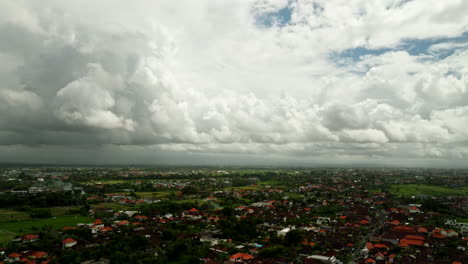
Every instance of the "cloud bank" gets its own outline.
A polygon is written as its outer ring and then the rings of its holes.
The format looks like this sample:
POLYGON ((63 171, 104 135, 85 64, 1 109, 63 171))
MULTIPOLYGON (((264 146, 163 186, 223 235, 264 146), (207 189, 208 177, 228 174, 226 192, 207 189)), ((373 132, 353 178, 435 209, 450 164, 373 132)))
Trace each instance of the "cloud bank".
POLYGON ((388 163, 393 160, 448 161, 452 164, 465 164, 468 154, 468 2, 460 0, 435 1, 423 0, 351 0, 326 0, 172 1, 167 0, 126 2, 105 0, 99 2, 88 0, 72 1, 47 0, 43 1, 0 1, 0 159, 7 161, 89 162, 97 152, 101 162, 157 163, 171 157, 172 164, 188 157, 196 164, 206 157, 228 165, 232 156, 239 162, 265 158, 286 163, 296 160, 325 162, 329 164, 343 162, 388 163), (134 153, 144 153, 144 158, 135 161, 134 153), (49 160, 41 157, 40 152, 48 152, 49 160))

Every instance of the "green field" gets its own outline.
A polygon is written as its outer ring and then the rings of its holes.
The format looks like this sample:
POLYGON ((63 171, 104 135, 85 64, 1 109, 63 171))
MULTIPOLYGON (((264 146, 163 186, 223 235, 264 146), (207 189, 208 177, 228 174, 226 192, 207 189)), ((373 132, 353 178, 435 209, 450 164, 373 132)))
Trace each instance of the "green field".
MULTIPOLYGON (((0 209, 0 223, 22 221, 31 220, 31 218, 28 212, 26 211, 19 211, 12 209, 0 209)), ((66 206, 62 207, 53 207, 49 208, 53 217, 58 217, 68 215, 70 215, 67 213, 71 210, 76 210, 80 208, 79 206, 66 206)))
POLYGON ((259 186, 240 186, 238 187, 226 187, 223 189, 228 190, 236 191, 241 190, 247 190, 245 191, 249 190, 254 191, 263 189, 263 187, 259 186))
POLYGON ((56 229, 60 229, 66 226, 74 226, 79 223, 89 223, 94 221, 93 218, 80 216, 63 216, 59 217, 56 217, 44 219, 30 220, 25 221, 9 222, 0 223, 0 244, 8 242, 10 240, 17 234, 19 235, 27 233, 37 233, 41 227, 46 226, 52 226, 56 229))
POLYGON ((201 205, 205 203, 207 202, 202 199, 192 198, 194 199, 187 199, 179 200, 175 200, 172 202, 179 203, 199 203, 197 204, 201 205))
POLYGON ((95 180, 86 182, 84 183, 95 184, 116 184, 127 183, 131 183, 135 181, 136 180, 98 180, 94 181, 95 180))
POLYGON ((135 192, 135 194, 142 198, 152 198, 159 199, 164 198, 170 195, 172 191, 158 191, 156 192, 135 192))
POLYGON ((1 230, 0 228, 0 245, 5 245, 15 237, 17 235, 14 233, 12 233, 5 230, 1 230))
POLYGON ((273 180, 268 180, 270 181, 261 181, 257 183, 260 185, 279 185, 283 184, 282 182, 273 180))
POLYGON ((424 194, 437 196, 456 195, 468 195, 468 187, 461 188, 457 189, 453 189, 445 187, 439 186, 428 185, 416 184, 408 184, 406 185, 392 185, 390 191, 392 194, 406 196, 413 196, 419 194, 424 194))
POLYGON ((113 209, 115 211, 126 210, 131 207, 130 206, 117 203, 118 202, 103 202, 105 203, 92 204, 91 207, 92 208, 94 209, 98 207, 101 207, 113 209))
POLYGON ((1 223, 15 221, 20 221, 29 220, 30 218, 29 214, 26 212, 22 212, 10 209, 0 209, 0 226, 1 224, 1 223))
POLYGON ((63 206, 61 207, 50 207, 51 213, 53 217, 57 217, 62 216, 69 215, 70 210, 77 210, 81 207, 79 206, 63 206))

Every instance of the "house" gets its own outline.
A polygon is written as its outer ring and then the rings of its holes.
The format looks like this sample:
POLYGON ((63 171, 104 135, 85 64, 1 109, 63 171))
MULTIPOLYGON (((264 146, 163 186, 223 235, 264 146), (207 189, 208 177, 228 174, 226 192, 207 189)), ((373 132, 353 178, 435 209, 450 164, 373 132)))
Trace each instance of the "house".
POLYGON ((116 224, 119 226, 125 226, 129 225, 129 221, 127 220, 120 220, 122 221, 118 221, 116 224))
POLYGON ((399 241, 399 245, 402 247, 415 246, 420 246, 424 245, 425 239, 424 237, 417 235, 408 235, 399 241))
POLYGON ((239 206, 234 209, 237 211, 239 211, 244 210, 246 207, 242 205, 239 206))
POLYGON ((64 249, 65 248, 70 248, 76 245, 77 243, 77 241, 72 238, 66 238, 66 239, 62 241, 64 249))
POLYGON ((448 225, 451 225, 457 227, 459 229, 462 234, 468 234, 468 223, 459 222, 455 220, 449 220, 445 223, 448 225))
POLYGON ((39 251, 35 252, 32 254, 31 255, 32 258, 37 259, 45 258, 49 255, 46 252, 42 251, 39 251))
POLYGON ((230 261, 243 262, 249 261, 250 260, 254 258, 252 255, 245 253, 237 253, 228 258, 230 261))
POLYGON ((148 220, 148 217, 146 216, 140 215, 136 215, 134 218, 138 221, 144 221, 148 220))
POLYGON ((389 249, 389 248, 386 244, 378 243, 373 245, 374 248, 383 249, 389 249))
POLYGON ((251 206, 256 207, 266 207, 272 204, 264 202, 255 202, 257 203, 252 203, 251 206))
POLYGON ((423 227, 420 227, 416 230, 420 233, 428 233, 428 230, 427 229, 423 227))
POLYGON ((331 221, 329 217, 318 217, 318 219, 316 221, 317 224, 320 225, 324 224, 325 223, 330 224, 330 220, 331 221))
POLYGON ((28 193, 33 194, 40 193, 45 191, 45 188, 43 187, 33 187, 35 186, 31 187, 28 189, 28 193))
POLYGON ((193 214, 195 214, 199 212, 196 208, 190 208, 192 209, 188 210, 188 213, 193 214))
POLYGON ((99 233, 103 234, 107 234, 108 232, 112 231, 112 227, 108 226, 105 226, 99 229, 99 233))
POLYGON ((39 240, 39 235, 31 234, 27 234, 22 237, 22 242, 25 243, 31 243, 39 240))
POLYGON ((284 236, 292 229, 290 228, 287 228, 283 229, 277 232, 277 235, 280 236, 284 236))
POLYGON ((307 259, 309 259, 319 261, 322 263, 328 263, 333 264, 338 262, 337 258, 334 256, 329 256, 315 255, 312 255, 307 257, 307 259))
POLYGON ((19 253, 14 252, 10 254, 9 254, 7 259, 11 262, 19 261, 21 256, 19 253))
POLYGON ((385 255, 381 252, 377 252, 375 255, 375 259, 379 261, 381 261, 385 259, 385 255))
POLYGON ((458 233, 451 229, 447 230, 441 228, 437 228, 432 231, 431 236, 435 238, 439 238, 454 237, 458 237, 458 233))

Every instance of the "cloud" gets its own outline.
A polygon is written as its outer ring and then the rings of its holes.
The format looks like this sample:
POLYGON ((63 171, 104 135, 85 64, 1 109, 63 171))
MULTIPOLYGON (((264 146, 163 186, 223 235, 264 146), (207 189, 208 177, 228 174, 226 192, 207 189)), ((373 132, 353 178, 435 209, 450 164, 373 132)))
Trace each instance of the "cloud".
MULTIPOLYGON (((175 158, 190 154, 193 160, 212 155, 233 155, 244 161, 255 155, 286 161, 308 157, 320 161, 330 159, 343 161, 373 159, 383 162, 388 158, 465 160, 468 152, 466 128, 468 93, 468 53, 463 36, 468 29, 467 4, 463 1, 400 1, 323 1, 319 0, 273 1, 258 0, 244 1, 145 1, 134 3, 83 0, 78 2, 49 1, 17 1, 0 4, 0 75, 3 81, 0 91, 0 145, 48 148, 84 148, 77 152, 120 150, 122 159, 135 153, 173 153, 175 158), (411 52, 409 46, 434 39, 438 42, 428 46, 420 53, 411 52)), ((19 156, 32 157, 18 150, 19 156)))
POLYGON ((1 104, 7 111, 8 107, 17 109, 24 108, 31 110, 35 110, 41 107, 42 102, 39 96, 32 92, 28 91, 20 91, 10 90, 4 89, 6 90, 0 90, 0 96, 1 104))
POLYGON ((54 102, 56 106, 55 115, 61 120, 70 125, 84 125, 93 127, 110 129, 123 128, 130 131, 134 130, 134 121, 123 116, 119 117, 111 110, 116 104, 114 98, 111 94, 114 90, 119 90, 121 86, 119 79, 104 72, 99 65, 89 64, 89 75, 72 82, 58 91, 54 102))

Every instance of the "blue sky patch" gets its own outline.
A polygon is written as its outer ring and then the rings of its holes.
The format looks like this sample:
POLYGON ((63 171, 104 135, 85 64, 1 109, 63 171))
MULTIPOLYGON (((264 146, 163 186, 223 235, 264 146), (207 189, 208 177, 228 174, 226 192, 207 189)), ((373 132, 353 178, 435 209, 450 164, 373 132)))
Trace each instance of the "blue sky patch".
POLYGON ((398 47, 394 48, 369 49, 362 46, 345 50, 341 52, 332 53, 330 57, 332 61, 339 65, 344 65, 359 61, 366 55, 370 55, 377 56, 392 51, 405 51, 414 56, 423 55, 432 55, 438 60, 443 59, 453 54, 457 48, 442 49, 437 51, 430 51, 430 47, 437 44, 448 43, 468 43, 468 31, 458 37, 448 38, 417 39, 405 39, 398 47))
POLYGON ((292 13, 292 9, 289 7, 285 7, 275 12, 271 12, 262 14, 256 17, 256 23, 259 25, 267 27, 271 27, 276 25, 279 26, 284 26, 290 22, 292 13))
POLYGON ((398 49, 399 50, 405 50, 410 54, 414 56, 421 55, 430 55, 428 54, 436 55, 438 59, 443 59, 453 54, 456 49, 455 48, 451 49, 447 49, 437 53, 438 54, 434 54, 429 51, 429 48, 433 45, 444 43, 464 43, 468 42, 468 32, 466 32, 459 37, 447 38, 420 39, 412 39, 404 40, 398 49))

